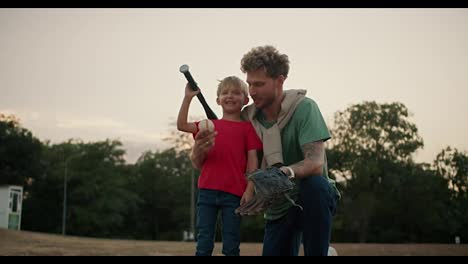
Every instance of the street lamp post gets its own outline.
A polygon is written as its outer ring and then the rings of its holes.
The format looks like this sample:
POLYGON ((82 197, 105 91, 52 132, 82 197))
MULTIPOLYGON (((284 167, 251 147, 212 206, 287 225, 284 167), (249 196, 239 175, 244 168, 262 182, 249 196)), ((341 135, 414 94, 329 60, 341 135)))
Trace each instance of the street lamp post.
POLYGON ((62 225, 62 235, 65 236, 66 232, 66 215, 67 191, 67 174, 68 172, 67 163, 66 161, 65 166, 64 182, 63 197, 63 206, 62 225))
POLYGON ((190 229, 189 239, 194 239, 195 233, 195 207, 194 203, 195 185, 195 175, 193 167, 191 170, 191 199, 190 206, 191 204, 190 211, 190 229))
POLYGON ((84 153, 79 153, 79 154, 69 157, 65 162, 64 182, 63 195, 63 205, 62 224, 62 235, 65 236, 66 234, 66 225, 67 205, 67 193, 68 173, 68 164, 70 161, 71 160, 78 157, 82 155, 84 153))

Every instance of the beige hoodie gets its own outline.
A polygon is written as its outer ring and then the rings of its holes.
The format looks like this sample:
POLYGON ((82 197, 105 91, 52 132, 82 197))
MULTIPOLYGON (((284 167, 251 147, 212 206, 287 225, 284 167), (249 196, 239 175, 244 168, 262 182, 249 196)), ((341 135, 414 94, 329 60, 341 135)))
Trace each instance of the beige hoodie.
POLYGON ((285 90, 283 93, 284 97, 281 105, 281 109, 276 123, 271 128, 267 129, 254 118, 258 110, 256 109, 254 103, 244 108, 242 112, 242 117, 246 120, 251 121, 258 135, 263 143, 263 160, 261 166, 262 169, 278 163, 283 163, 281 136, 281 131, 287 124, 294 113, 296 108, 305 96, 307 90, 285 90))

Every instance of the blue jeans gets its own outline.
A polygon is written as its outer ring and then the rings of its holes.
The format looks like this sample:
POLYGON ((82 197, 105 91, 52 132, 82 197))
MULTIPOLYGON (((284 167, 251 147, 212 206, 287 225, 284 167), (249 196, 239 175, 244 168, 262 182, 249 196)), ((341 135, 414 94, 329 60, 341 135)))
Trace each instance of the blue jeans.
POLYGON ((292 206, 286 215, 279 219, 266 222, 263 247, 263 256, 298 256, 300 247, 302 241, 304 245, 304 256, 327 256, 331 234, 332 220, 332 216, 335 214, 337 199, 335 192, 327 179, 321 176, 311 176, 306 178, 299 180, 299 203, 303 208, 303 210, 296 206, 292 206))
POLYGON ((240 203, 240 197, 234 195, 226 192, 206 189, 200 189, 198 193, 197 210, 197 231, 198 229, 197 239, 196 256, 211 256, 213 252, 218 211, 221 211, 222 217, 222 236, 223 244, 222 253, 227 256, 239 256, 240 252, 240 227, 241 217, 235 213, 235 209, 239 207, 240 203))

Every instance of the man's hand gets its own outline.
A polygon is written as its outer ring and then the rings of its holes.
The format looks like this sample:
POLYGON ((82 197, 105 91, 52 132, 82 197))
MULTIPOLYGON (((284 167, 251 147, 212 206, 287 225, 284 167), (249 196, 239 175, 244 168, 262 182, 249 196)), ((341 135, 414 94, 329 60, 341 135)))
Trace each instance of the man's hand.
MULTIPOLYGON (((293 188, 294 184, 279 168, 273 167, 269 167, 263 170, 257 170, 249 174, 248 179, 254 184, 255 194, 251 200, 241 204, 235 211, 238 214, 242 216, 249 215, 255 215, 263 212, 274 204, 275 201, 283 197, 288 198, 287 193, 293 188)), ((294 201, 290 200, 294 203, 294 201)))
POLYGON ((239 207, 235 210, 235 213, 241 216, 248 216, 257 215, 263 213, 266 209, 270 207, 273 201, 269 200, 265 197, 257 194, 253 196, 251 200, 245 203, 239 207))
POLYGON ((214 131, 210 132, 209 130, 203 130, 205 131, 201 131, 196 135, 195 139, 195 143, 192 149, 191 155, 190 156, 193 166, 198 169, 201 169, 207 154, 211 149, 214 146, 215 138, 218 132, 214 131))
POLYGON ((249 180, 249 187, 246 188, 244 194, 242 196, 240 204, 241 206, 251 201, 252 199, 255 191, 253 183, 252 184, 249 180))

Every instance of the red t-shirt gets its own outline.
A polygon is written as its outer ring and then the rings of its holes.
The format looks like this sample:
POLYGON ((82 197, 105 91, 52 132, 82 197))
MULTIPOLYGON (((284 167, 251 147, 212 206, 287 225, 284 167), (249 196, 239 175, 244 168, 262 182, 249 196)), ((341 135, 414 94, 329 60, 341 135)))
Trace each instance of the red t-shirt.
POLYGON ((262 149, 262 143, 255 131, 251 123, 246 121, 212 120, 217 134, 213 148, 208 153, 203 165, 201 173, 198 182, 198 188, 203 189, 208 189, 224 191, 242 197, 247 185, 247 180, 245 175, 247 167, 247 152, 250 150, 257 150, 262 149))

